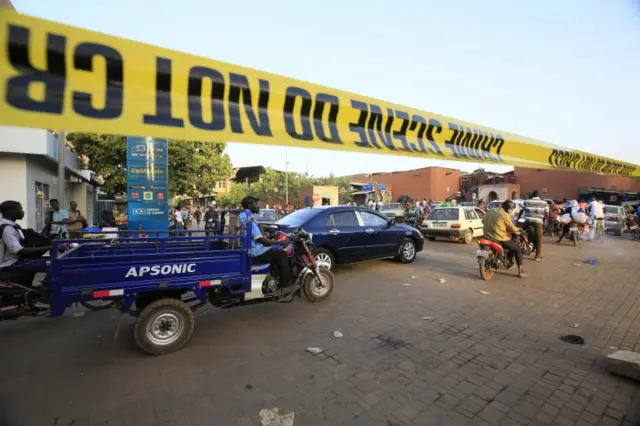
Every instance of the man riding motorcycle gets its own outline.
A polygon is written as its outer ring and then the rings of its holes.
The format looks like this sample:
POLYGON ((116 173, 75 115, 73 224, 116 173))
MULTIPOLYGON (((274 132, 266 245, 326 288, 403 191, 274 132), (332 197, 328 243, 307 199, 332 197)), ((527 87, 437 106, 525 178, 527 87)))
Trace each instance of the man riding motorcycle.
POLYGON ((569 234, 570 224, 576 220, 578 213, 586 213, 576 200, 572 200, 572 201, 568 203, 568 207, 565 209, 564 214, 569 214, 571 217, 571 222, 565 224, 562 229, 562 232, 557 242, 559 244, 563 239, 565 235, 569 234))
POLYGON ((251 227, 252 242, 251 253, 253 264, 260 264, 269 263, 277 265, 280 276, 279 284, 281 292, 286 293, 294 289, 291 284, 292 278, 292 272, 289 264, 288 255, 284 250, 273 246, 286 246, 289 244, 288 240, 270 240, 263 236, 255 220, 254 214, 259 213, 260 209, 257 203, 260 199, 250 196, 246 196, 241 203, 242 207, 245 211, 240 213, 239 217, 242 228, 242 234, 246 235, 246 228, 251 227))
POLYGON ((515 242, 511 239, 510 234, 519 235, 520 231, 513 223, 511 218, 513 213, 515 212, 516 206, 512 200, 507 200, 502 203, 501 208, 488 210, 483 222, 484 228, 484 234, 485 238, 492 240, 500 244, 506 249, 513 253, 518 267, 518 276, 522 278, 528 276, 523 267, 523 255, 522 251, 515 242))
POLYGON ((24 247, 24 243, 25 239, 24 234, 16 221, 23 219, 25 214, 22 205, 18 202, 9 200, 0 203, 0 213, 2 217, 0 221, 1 236, 0 241, 0 280, 31 287, 35 274, 33 271, 25 271, 22 267, 26 260, 34 256, 43 254, 51 248, 49 246, 35 247, 24 247))

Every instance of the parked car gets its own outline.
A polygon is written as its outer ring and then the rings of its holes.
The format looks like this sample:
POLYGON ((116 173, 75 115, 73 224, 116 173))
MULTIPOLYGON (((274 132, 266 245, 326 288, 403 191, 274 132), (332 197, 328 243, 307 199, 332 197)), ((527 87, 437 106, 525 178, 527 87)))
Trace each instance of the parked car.
POLYGON ((455 238, 460 239, 467 244, 473 243, 473 238, 482 236, 484 232, 483 227, 483 220, 485 213, 483 210, 477 207, 470 207, 456 206, 456 207, 434 208, 423 222, 421 229, 422 234, 431 241, 435 241, 437 237, 455 238))
MULTIPOLYGON (((513 200, 516 205, 516 208, 512 215, 512 218, 515 219, 519 216, 520 212, 524 209, 524 201, 522 200, 513 200)), ((504 200, 497 200, 490 202, 487 206, 486 210, 487 210, 495 208, 500 208, 504 200)))
POLYGON ((624 222, 625 214, 624 210, 620 206, 610 205, 604 205, 605 213, 605 230, 613 233, 618 236, 622 236, 625 228, 624 222))
POLYGON ((258 224, 262 231, 266 225, 271 225, 275 223, 282 218, 278 215, 274 209, 260 209, 260 211, 255 217, 258 224))
POLYGON ((404 206, 400 203, 390 203, 384 205, 380 212, 381 213, 389 218, 404 217, 406 213, 404 206))
POLYGON ((418 253, 423 249, 424 241, 422 236, 418 230, 403 224, 396 224, 394 220, 366 207, 346 206, 324 206, 301 209, 279 220, 274 226, 286 233, 292 232, 300 227, 312 235, 312 242, 315 249, 316 260, 325 264, 330 268, 337 264, 373 259, 392 258, 403 263, 412 263, 418 253))

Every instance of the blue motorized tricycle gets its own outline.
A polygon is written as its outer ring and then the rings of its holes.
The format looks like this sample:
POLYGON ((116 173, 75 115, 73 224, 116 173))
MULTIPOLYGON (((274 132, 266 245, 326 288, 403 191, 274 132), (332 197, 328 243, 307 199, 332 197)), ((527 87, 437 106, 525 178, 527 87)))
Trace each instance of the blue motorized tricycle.
POLYGON ((50 258, 46 260, 46 279, 42 288, 30 289, 9 283, 2 283, 12 289, 11 300, 0 300, 21 307, 13 315, 32 314, 47 308, 49 316, 60 316, 71 304, 92 301, 114 301, 121 313, 128 313, 137 317, 134 327, 134 336, 137 344, 144 352, 155 355, 170 353, 183 347, 191 337, 195 326, 194 310, 208 303, 221 308, 244 305, 264 301, 291 302, 296 295, 302 294, 313 303, 329 297, 334 287, 334 277, 328 269, 317 263, 312 253, 312 236, 300 229, 287 236, 285 249, 289 256, 294 285, 285 292, 279 288, 279 274, 277 267, 267 264, 251 264, 251 232, 239 233, 237 212, 225 212, 218 235, 173 237, 150 232, 144 237, 63 241, 53 241, 50 258), (59 246, 65 246, 65 250, 60 253, 59 246))

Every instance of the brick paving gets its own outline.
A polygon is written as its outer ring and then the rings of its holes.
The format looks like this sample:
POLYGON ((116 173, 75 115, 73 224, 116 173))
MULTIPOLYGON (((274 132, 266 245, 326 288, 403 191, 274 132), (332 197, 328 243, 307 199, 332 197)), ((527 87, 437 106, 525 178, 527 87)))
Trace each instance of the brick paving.
POLYGON ((67 316, 57 319, 25 319, 0 325, 0 375, 0 426, 89 426, 260 425, 260 409, 276 407, 295 414, 295 426, 383 425, 388 426, 476 425, 640 425, 640 384, 605 373, 604 356, 617 348, 640 351, 640 244, 611 238, 603 244, 587 244, 583 249, 546 244, 546 262, 526 262, 532 277, 522 281, 504 272, 489 282, 480 281, 474 254, 476 247, 446 242, 430 242, 412 266, 383 261, 344 266, 336 271, 337 286, 330 300, 319 305, 297 300, 291 304, 265 304, 223 311, 207 310, 198 315, 196 331, 190 345, 176 354, 151 358, 136 351, 129 326, 123 327, 119 340, 113 343, 114 312, 91 312, 82 317, 67 316), (569 332, 584 337, 585 345, 570 345, 558 339, 569 332), (326 352, 315 356, 304 351, 309 345, 323 348, 326 352), (581 263, 589 257, 600 261, 594 266, 581 263), (345 333, 340 340, 331 336, 335 329, 345 333))

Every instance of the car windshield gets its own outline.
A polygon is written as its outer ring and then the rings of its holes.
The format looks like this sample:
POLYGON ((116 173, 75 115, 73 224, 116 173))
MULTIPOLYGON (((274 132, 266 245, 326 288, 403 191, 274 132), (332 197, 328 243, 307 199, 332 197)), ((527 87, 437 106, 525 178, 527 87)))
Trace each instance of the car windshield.
POLYGON ((439 208, 431 211, 427 219, 430 220, 459 220, 459 209, 453 208, 439 208))
POLYGON ((620 207, 616 206, 605 205, 604 208, 606 212, 606 214, 619 214, 619 208, 620 207))
POLYGON ((277 225, 280 225, 294 227, 301 226, 322 211, 318 209, 305 208, 294 212, 288 215, 276 222, 277 225))
POLYGON ((388 204, 384 206, 382 210, 396 210, 401 209, 403 208, 401 204, 397 203, 391 203, 393 204, 388 204))
POLYGON ((257 218, 258 220, 269 221, 276 221, 277 217, 274 211, 271 211, 263 210, 258 213, 257 218))

